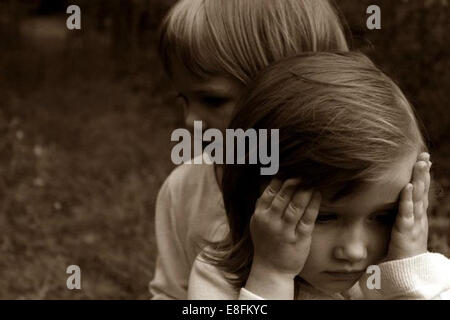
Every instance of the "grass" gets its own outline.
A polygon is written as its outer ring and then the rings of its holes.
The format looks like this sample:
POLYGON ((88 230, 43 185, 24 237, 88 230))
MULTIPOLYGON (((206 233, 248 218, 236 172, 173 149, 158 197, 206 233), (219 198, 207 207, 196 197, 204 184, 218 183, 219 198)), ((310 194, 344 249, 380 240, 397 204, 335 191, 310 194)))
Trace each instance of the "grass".
MULTIPOLYGON (((154 52, 130 56, 118 63, 109 57, 103 46, 86 46, 82 43, 50 39, 25 39, 23 47, 1 53, 0 66, 5 76, 0 84, 2 103, 0 110, 0 299, 146 299, 150 297, 147 287, 152 276, 156 257, 153 220, 155 201, 158 189, 173 167, 170 161, 170 132, 178 126, 179 115, 173 105, 167 80, 163 75, 154 52), (66 268, 73 263, 80 266, 82 274, 82 291, 66 289, 66 268)), ((431 215, 430 249, 449 254, 449 220, 450 202, 445 193, 449 188, 447 155, 443 152, 436 155, 435 167, 438 181, 443 191, 431 215)))

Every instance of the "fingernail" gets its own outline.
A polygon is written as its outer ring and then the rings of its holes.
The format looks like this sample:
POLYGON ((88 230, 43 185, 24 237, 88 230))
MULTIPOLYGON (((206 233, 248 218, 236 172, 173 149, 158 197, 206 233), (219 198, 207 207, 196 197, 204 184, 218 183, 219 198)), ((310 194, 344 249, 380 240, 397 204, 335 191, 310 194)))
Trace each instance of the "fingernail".
POLYGON ((412 192, 413 190, 413 185, 410 183, 409 183, 406 188, 407 188, 408 193, 409 192, 412 192))

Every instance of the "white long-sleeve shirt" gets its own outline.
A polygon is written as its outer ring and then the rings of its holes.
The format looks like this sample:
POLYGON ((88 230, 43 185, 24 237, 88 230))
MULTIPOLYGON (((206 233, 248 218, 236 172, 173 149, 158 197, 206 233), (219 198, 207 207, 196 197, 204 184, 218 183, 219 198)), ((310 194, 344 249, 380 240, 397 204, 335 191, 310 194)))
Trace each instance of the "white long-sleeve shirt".
MULTIPOLYGON (((427 253, 420 255, 400 260, 385 262, 378 265, 380 269, 380 289, 369 289, 367 285, 367 279, 371 274, 365 274, 349 291, 338 294, 327 294, 316 289, 305 283, 297 282, 298 287, 296 300, 321 300, 330 299, 334 300, 355 299, 361 300, 370 299, 390 300, 395 299, 421 299, 428 300, 437 299, 450 300, 450 260, 438 253, 427 253)), ((243 288, 239 290, 234 289, 227 281, 224 273, 214 266, 208 264, 198 257, 195 262, 192 269, 189 284, 188 299, 195 300, 259 300, 263 298, 243 288)))
POLYGON ((228 230, 222 195, 214 171, 214 166, 205 164, 198 165, 190 164, 183 164, 175 169, 164 182, 158 194, 155 215, 155 231, 158 253, 154 277, 150 283, 149 288, 153 299, 187 299, 187 291, 189 276, 193 262, 203 247, 202 238, 211 241, 218 241, 228 230))

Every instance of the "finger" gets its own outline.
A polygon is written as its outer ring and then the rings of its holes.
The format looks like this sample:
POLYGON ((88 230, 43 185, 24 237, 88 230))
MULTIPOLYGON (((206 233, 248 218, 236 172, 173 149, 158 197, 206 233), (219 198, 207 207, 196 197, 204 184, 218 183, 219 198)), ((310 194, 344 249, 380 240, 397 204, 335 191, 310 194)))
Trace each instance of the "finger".
POLYGON ((423 162, 420 166, 420 170, 421 180, 423 183, 423 191, 421 190, 418 191, 423 193, 422 194, 421 199, 418 200, 422 202, 422 204, 421 213, 426 214, 426 211, 428 207, 428 193, 430 181, 430 177, 429 168, 428 162, 423 162))
POLYGON ((413 207, 414 217, 415 221, 420 220, 424 215, 424 205, 423 201, 419 201, 415 203, 414 202, 413 207))
POLYGON ((419 161, 429 162, 430 158, 430 154, 428 152, 424 152, 420 154, 419 153, 418 160, 419 161))
POLYGON ((418 157, 418 161, 423 161, 427 164, 429 171, 431 168, 432 163, 430 159, 431 157, 429 153, 428 152, 425 152, 421 153, 418 157))
POLYGON ((397 215, 394 227, 400 232, 404 232, 411 228, 414 223, 414 218, 413 195, 413 186, 410 182, 402 191, 400 198, 399 207, 399 211, 397 215))
POLYGON ((260 206, 263 208, 268 208, 272 202, 275 195, 279 192, 281 188, 283 183, 281 180, 274 178, 270 183, 265 189, 263 193, 258 200, 258 206, 260 206))
POLYGON ((415 209, 415 216, 416 218, 420 217, 420 219, 424 215, 426 215, 426 213, 428 206, 428 195, 430 183, 430 168, 428 162, 423 162, 423 164, 421 167, 421 174, 424 185, 424 186, 421 203, 419 201, 418 206, 419 207, 415 209))
POLYGON ((271 216, 281 218, 283 213, 290 202, 297 187, 300 181, 299 179, 287 179, 283 184, 281 188, 278 193, 274 196, 273 200, 270 206, 271 210, 270 211, 271 216))
POLYGON ((321 193, 316 190, 313 194, 311 199, 303 215, 298 223, 296 228, 297 234, 303 236, 307 236, 311 235, 312 231, 313 231, 315 222, 320 208, 321 200, 321 193))
POLYGON ((294 230, 299 220, 302 216, 310 201, 313 193, 312 190, 297 190, 293 196, 282 217, 286 224, 294 230))
POLYGON ((425 182, 426 178, 425 176, 427 165, 424 161, 419 161, 414 165, 413 178, 413 200, 414 202, 418 202, 422 200, 423 199, 423 195, 425 191, 425 182))
POLYGON ((430 166, 430 164, 425 171, 425 187, 423 203, 424 201, 424 208, 426 214, 426 210, 427 211, 429 203, 429 193, 431 181, 430 166))

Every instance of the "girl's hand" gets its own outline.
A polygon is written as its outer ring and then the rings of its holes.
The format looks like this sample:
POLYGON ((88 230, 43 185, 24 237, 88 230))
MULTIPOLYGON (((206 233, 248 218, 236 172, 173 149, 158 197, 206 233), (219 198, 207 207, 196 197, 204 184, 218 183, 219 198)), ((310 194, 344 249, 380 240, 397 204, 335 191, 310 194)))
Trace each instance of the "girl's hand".
POLYGON ((254 247, 254 254, 252 267, 264 269, 266 273, 277 274, 291 280, 299 274, 303 267, 309 254, 312 233, 317 215, 320 207, 321 197, 319 192, 297 190, 299 179, 290 179, 283 183, 275 178, 258 200, 250 224, 250 229, 254 247))
POLYGON ((427 216, 428 202, 428 195, 430 184, 430 173, 431 163, 429 160, 429 154, 423 152, 418 158, 413 170, 412 183, 409 183, 403 190, 400 197, 399 210, 394 226, 392 230, 390 243, 386 260, 397 260, 407 258, 427 252, 428 224, 427 216))

